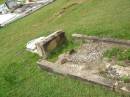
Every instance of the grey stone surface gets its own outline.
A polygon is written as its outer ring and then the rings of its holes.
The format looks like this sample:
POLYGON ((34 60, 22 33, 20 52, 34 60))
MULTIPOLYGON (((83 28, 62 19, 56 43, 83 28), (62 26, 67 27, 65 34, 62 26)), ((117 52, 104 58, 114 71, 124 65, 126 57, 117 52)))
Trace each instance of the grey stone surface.
POLYGON ((77 40, 85 40, 83 41, 87 40, 88 42, 88 40, 93 41, 97 41, 102 42, 109 43, 112 44, 110 43, 122 45, 130 46, 130 40, 123 40, 119 39, 121 40, 112 38, 106 38, 94 36, 89 36, 81 34, 72 34, 72 37, 77 40))
POLYGON ((64 43, 66 40, 65 32, 61 31, 57 31, 53 33, 48 36, 42 41, 36 44, 38 53, 39 55, 40 56, 44 58, 45 58, 53 51, 58 47, 63 44, 64 44, 64 43))
POLYGON ((120 79, 125 76, 126 78, 126 76, 129 77, 130 77, 130 66, 126 67, 121 66, 117 65, 110 65, 107 69, 106 67, 106 71, 110 77, 118 79, 120 79))

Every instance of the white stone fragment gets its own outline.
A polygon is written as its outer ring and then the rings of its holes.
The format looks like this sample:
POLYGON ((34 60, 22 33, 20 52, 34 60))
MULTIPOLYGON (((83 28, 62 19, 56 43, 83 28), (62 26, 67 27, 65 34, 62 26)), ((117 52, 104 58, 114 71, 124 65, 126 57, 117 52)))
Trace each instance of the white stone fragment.
POLYGON ((26 46, 26 49, 31 52, 34 53, 39 53, 37 51, 36 44, 39 42, 43 41, 45 38, 46 37, 42 37, 35 39, 28 42, 26 46))
POLYGON ((7 14, 0 15, 0 24, 4 24, 6 21, 10 21, 11 20, 17 16, 17 14, 9 13, 7 14))
POLYGON ((0 27, 2 27, 12 22, 17 20, 30 14, 42 7, 54 1, 52 0, 37 0, 37 2, 33 2, 31 5, 31 3, 27 4, 25 4, 20 8, 16 8, 13 12, 12 14, 12 11, 9 11, 11 10, 6 7, 8 6, 5 6, 5 4, 0 5, 0 27), (25 10, 24 8, 25 6, 25 10))

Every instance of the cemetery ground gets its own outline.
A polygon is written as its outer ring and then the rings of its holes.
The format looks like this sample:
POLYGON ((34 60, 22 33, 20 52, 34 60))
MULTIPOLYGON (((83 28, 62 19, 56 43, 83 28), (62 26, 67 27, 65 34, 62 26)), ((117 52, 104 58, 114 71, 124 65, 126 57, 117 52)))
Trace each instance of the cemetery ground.
POLYGON ((0 1, 0 3, 3 3, 5 1, 1 0, 0 1))
POLYGON ((85 96, 92 97, 126 97, 122 94, 116 93, 109 90, 100 86, 82 82, 80 81, 71 79, 68 77, 56 76, 58 75, 48 73, 39 69, 36 62, 39 58, 38 56, 30 53, 26 51, 25 47, 26 43, 32 39, 42 36, 47 35, 59 29, 63 29, 67 34, 69 42, 58 52, 56 52, 48 59, 52 61, 56 59, 59 53, 67 51, 72 48, 76 47, 71 41, 71 34, 75 32, 88 35, 96 35, 100 37, 109 37, 123 39, 130 39, 130 1, 128 0, 71 0, 56 0, 55 2, 45 7, 29 16, 19 20, 3 28, 0 28, 0 96, 3 97, 45 97, 87 97, 85 96))

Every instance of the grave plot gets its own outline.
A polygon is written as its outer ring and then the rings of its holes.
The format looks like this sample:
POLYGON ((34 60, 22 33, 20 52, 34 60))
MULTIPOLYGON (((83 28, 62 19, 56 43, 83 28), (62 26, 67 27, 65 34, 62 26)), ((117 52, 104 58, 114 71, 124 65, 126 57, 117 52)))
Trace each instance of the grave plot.
POLYGON ((65 32, 61 31, 57 31, 53 33, 45 37, 45 36, 37 38, 38 39, 34 39, 28 42, 26 46, 27 50, 33 53, 35 53, 39 55, 40 57, 44 58, 44 59, 48 57, 49 54, 50 56, 51 52, 52 52, 57 48, 66 42, 67 38, 66 40, 65 32))
POLYGON ((75 37, 74 41, 82 41, 82 42, 81 46, 77 49, 73 49, 68 52, 61 54, 56 62, 50 62, 44 59, 42 59, 37 62, 39 66, 43 69, 48 71, 51 72, 63 75, 71 76, 71 77, 86 81, 87 81, 105 86, 110 88, 116 91, 121 91, 130 92, 130 82, 129 77, 130 71, 129 60, 129 56, 125 56, 124 60, 121 61, 125 63, 126 61, 127 59, 127 64, 123 66, 123 65, 118 64, 119 62, 120 61, 116 60, 116 55, 110 56, 113 56, 109 58, 107 55, 112 52, 113 53, 115 52, 110 50, 114 48, 122 48, 126 53, 129 52, 129 41, 122 40, 104 39, 99 39, 95 37, 88 37, 84 35, 81 38, 80 34, 77 39, 77 36, 73 35, 75 37))

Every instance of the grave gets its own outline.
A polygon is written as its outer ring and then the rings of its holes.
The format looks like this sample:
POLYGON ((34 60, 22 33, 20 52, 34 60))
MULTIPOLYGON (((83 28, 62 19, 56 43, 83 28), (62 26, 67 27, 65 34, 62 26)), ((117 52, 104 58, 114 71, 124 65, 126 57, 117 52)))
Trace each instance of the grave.
POLYGON ((66 39, 65 32, 61 31, 57 31, 51 34, 46 37, 41 37, 33 40, 29 42, 28 42, 26 47, 28 51, 30 51, 34 53, 36 53, 43 58, 47 58, 50 53, 51 55, 51 51, 52 53, 56 48, 65 43, 66 39))
POLYGON ((44 59, 41 59, 37 62, 39 66, 40 67, 44 70, 58 74, 71 77, 77 79, 90 82, 95 84, 99 84, 103 86, 108 87, 113 90, 119 92, 121 91, 126 93, 130 93, 130 83, 125 83, 121 80, 118 80, 114 78, 105 76, 103 75, 105 74, 109 75, 111 71, 110 69, 108 73, 108 69, 112 67, 113 68, 117 67, 116 69, 118 73, 122 71, 123 70, 128 70, 121 74, 123 75, 128 74, 130 73, 130 67, 125 67, 117 66, 117 64, 113 64, 104 58, 104 52, 105 52, 113 47, 119 47, 126 48, 124 49, 130 48, 130 43, 129 41, 113 39, 104 38, 100 38, 96 37, 83 35, 75 34, 76 35, 72 35, 74 39, 73 38, 74 42, 80 41, 80 44, 82 40, 82 45, 77 49, 73 49, 70 51, 60 55, 56 62, 50 62, 44 59), (120 68, 119 70, 117 69, 120 68))

